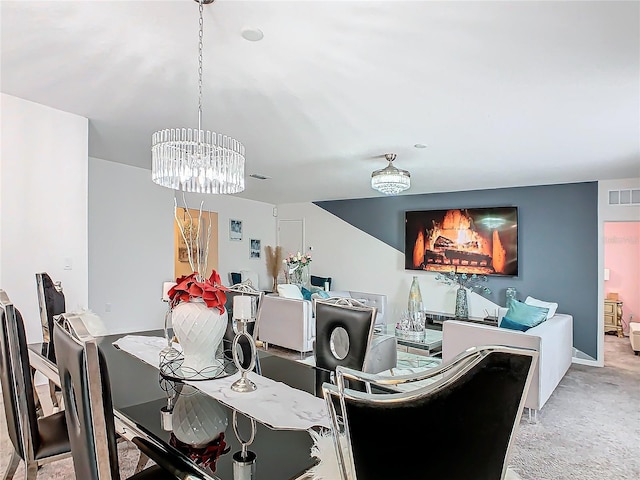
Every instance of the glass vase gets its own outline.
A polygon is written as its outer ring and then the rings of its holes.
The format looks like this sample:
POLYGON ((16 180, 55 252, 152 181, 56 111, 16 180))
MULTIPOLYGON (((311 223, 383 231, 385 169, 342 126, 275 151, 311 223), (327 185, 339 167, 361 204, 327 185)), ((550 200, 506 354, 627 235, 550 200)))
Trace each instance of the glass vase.
POLYGON ((464 319, 468 319, 468 309, 467 292, 465 287, 459 286, 456 295, 455 318, 464 319))
POLYGON ((508 287, 505 294, 506 296, 506 307, 508 308, 510 305, 510 301, 513 300, 517 300, 517 291, 515 287, 508 287))
POLYGON ((420 288, 417 276, 413 276, 413 278, 409 293, 408 304, 408 313, 421 312, 423 309, 422 304, 422 300, 420 288))
POLYGON ((308 288, 309 277, 308 268, 306 267, 297 267, 294 271, 290 273, 290 283, 294 284, 301 288, 303 287, 308 288))

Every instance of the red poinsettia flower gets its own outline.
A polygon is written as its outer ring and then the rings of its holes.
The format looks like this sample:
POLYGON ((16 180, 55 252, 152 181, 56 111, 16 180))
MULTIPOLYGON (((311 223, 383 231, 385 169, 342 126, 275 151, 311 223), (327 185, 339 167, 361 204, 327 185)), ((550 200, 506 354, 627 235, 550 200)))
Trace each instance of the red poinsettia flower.
POLYGON ((222 285, 219 274, 213 269, 210 278, 199 282, 196 273, 181 277, 176 280, 176 285, 171 288, 168 293, 172 308, 182 302, 188 302, 195 298, 202 298, 208 308, 218 308, 219 313, 224 313, 226 300, 225 292, 229 289, 222 285))
POLYGON ((224 440, 224 433, 220 433, 218 437, 210 443, 205 446, 196 447, 180 441, 172 432, 170 438, 169 444, 171 445, 187 455, 198 464, 206 468, 210 468, 212 472, 216 472, 216 462, 221 455, 228 453, 230 449, 224 440))

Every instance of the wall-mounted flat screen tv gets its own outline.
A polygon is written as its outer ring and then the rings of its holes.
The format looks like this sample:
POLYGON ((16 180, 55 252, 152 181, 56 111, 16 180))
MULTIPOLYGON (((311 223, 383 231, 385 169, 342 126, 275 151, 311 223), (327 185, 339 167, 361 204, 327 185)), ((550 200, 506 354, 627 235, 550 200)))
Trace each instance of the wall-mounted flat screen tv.
POLYGON ((517 207, 494 207, 489 208, 407 211, 405 218, 405 269, 444 272, 473 273, 487 275, 495 275, 518 276, 518 216, 517 207))

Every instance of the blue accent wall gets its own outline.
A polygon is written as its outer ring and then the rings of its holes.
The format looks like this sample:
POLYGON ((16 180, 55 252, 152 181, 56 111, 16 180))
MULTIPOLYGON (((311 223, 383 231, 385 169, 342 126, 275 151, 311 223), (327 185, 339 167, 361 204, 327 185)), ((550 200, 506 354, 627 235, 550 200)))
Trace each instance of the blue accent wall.
POLYGON ((519 277, 490 277, 488 285, 494 292, 487 297, 496 303, 505 305, 505 289, 511 285, 518 290, 518 299, 523 300, 529 295, 545 301, 556 301, 559 305, 558 312, 572 314, 574 319, 574 346, 595 359, 597 355, 598 318, 598 182, 524 187, 363 199, 315 202, 318 206, 402 252, 404 251, 404 215, 407 210, 518 206, 518 241, 519 277))

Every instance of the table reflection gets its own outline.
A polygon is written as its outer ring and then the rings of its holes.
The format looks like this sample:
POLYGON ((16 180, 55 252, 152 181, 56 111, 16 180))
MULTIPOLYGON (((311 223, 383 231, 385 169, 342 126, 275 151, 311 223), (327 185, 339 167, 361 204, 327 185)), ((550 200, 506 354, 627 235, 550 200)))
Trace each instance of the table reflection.
POLYGON ((216 462, 221 455, 228 453, 230 449, 225 441, 225 434, 229 421, 226 408, 213 398, 204 394, 193 386, 160 377, 161 388, 167 393, 167 405, 161 408, 161 420, 163 429, 171 432, 169 444, 186 455, 203 468, 207 468, 213 473, 216 469, 216 462))

